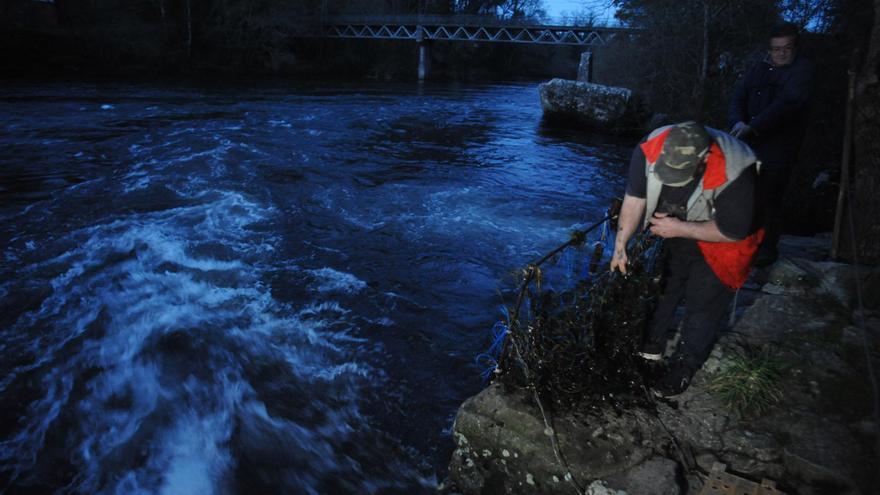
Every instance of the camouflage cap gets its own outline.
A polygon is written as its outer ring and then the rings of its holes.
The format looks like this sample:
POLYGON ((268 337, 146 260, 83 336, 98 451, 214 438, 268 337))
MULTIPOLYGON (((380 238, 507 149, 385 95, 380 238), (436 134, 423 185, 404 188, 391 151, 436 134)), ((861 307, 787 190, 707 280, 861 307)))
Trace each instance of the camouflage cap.
POLYGON ((707 152, 711 143, 711 137, 702 125, 692 120, 674 125, 670 130, 664 142, 662 150, 653 168, 657 177, 663 184, 675 187, 680 187, 690 183, 707 152))

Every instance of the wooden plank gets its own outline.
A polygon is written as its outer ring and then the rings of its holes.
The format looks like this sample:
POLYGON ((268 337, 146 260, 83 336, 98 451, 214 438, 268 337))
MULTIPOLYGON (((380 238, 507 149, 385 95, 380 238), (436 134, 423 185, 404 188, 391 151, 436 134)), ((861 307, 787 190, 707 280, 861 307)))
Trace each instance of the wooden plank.
POLYGON ((769 480, 764 480, 759 484, 732 474, 726 472, 726 465, 719 463, 715 463, 709 476, 698 495, 786 495, 777 489, 774 482, 769 480))

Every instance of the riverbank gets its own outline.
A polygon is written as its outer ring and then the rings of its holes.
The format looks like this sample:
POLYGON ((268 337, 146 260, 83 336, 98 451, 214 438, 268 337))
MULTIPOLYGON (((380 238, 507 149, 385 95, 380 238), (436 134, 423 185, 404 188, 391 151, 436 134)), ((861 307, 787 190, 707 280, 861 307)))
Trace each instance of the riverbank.
POLYGON ((519 390, 506 390, 496 383, 465 402, 457 414, 453 434, 456 445, 445 490, 451 493, 572 493, 683 494, 698 494, 716 462, 725 464, 729 472, 757 482, 770 479, 786 494, 867 494, 876 474, 878 425, 872 409, 874 398, 864 352, 865 344, 876 357, 880 344, 880 270, 822 261, 827 251, 827 238, 786 237, 782 244, 782 257, 773 267, 754 273, 747 290, 741 291, 734 325, 722 336, 712 355, 685 394, 652 403, 650 407, 619 410, 601 404, 589 411, 550 415, 552 429, 547 428, 529 393, 519 390), (743 393, 747 383, 764 380, 765 396, 743 393), (857 275, 861 286, 861 304, 857 295, 857 275), (558 456, 553 450, 552 440, 558 441, 558 456))

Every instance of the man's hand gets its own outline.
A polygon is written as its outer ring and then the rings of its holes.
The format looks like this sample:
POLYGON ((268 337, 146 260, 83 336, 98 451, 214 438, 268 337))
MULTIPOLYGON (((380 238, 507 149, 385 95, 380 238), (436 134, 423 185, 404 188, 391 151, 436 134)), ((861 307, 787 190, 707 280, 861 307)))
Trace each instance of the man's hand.
POLYGON ((628 259, 626 251, 626 245, 638 227, 645 211, 645 206, 646 202, 645 198, 640 198, 626 194, 621 208, 618 223, 618 229, 615 238, 615 243, 614 252, 610 264, 610 269, 612 272, 616 269, 625 275, 627 272, 627 265, 628 259))
POLYGON ((747 137, 753 133, 753 129, 748 125, 741 121, 736 123, 733 127, 730 134, 739 139, 743 139, 747 137))
POLYGON ((653 216, 649 220, 651 234, 652 233, 659 236, 665 238, 680 237, 684 236, 684 222, 675 217, 672 217, 665 213, 655 212, 653 216))
POLYGON ((626 268, 628 260, 625 247, 616 247, 612 257, 610 264, 610 271, 612 272, 616 269, 625 275, 627 272, 627 268, 626 268))

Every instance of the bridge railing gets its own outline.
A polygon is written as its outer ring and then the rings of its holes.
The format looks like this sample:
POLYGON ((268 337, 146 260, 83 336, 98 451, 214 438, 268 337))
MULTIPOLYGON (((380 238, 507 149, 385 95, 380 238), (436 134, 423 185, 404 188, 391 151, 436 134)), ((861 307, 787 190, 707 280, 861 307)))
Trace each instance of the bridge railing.
POLYGON ((415 40, 490 42, 594 46, 606 44, 620 36, 630 36, 636 31, 622 27, 590 26, 566 26, 535 24, 535 19, 502 19, 492 16, 335 16, 305 21, 296 34, 300 36, 312 37, 415 40))
POLYGON ((632 31, 632 29, 616 24, 590 23, 568 23, 558 24, 548 23, 541 19, 520 17, 502 18, 492 15, 332 15, 313 19, 319 24, 394 25, 447 25, 477 27, 489 26, 498 27, 532 27, 596 29, 615 31, 632 31))

